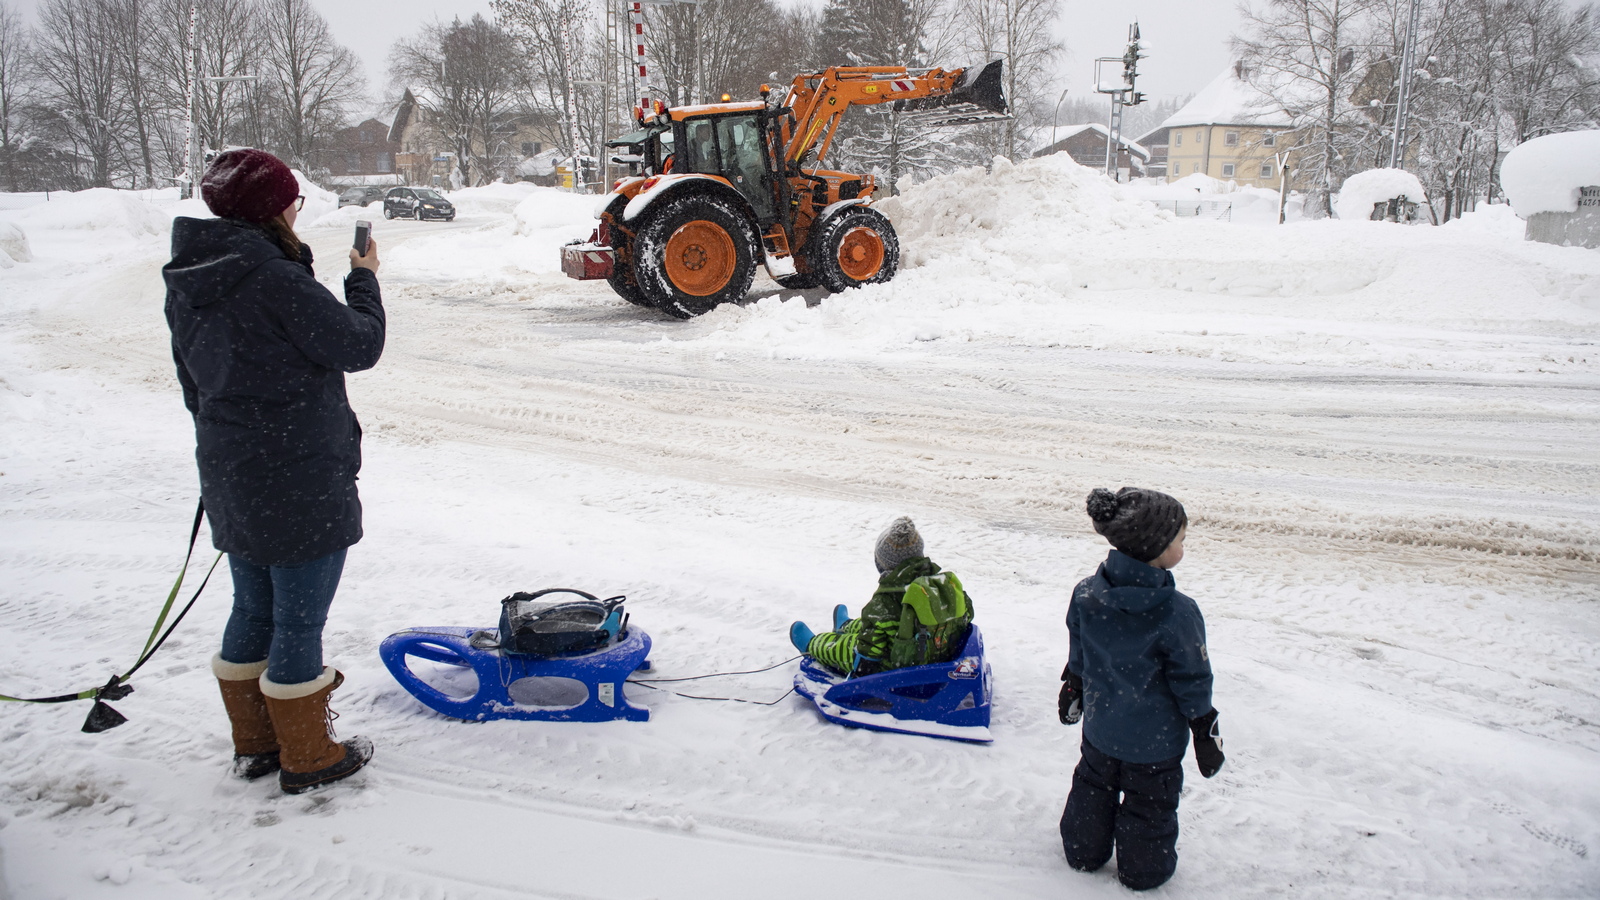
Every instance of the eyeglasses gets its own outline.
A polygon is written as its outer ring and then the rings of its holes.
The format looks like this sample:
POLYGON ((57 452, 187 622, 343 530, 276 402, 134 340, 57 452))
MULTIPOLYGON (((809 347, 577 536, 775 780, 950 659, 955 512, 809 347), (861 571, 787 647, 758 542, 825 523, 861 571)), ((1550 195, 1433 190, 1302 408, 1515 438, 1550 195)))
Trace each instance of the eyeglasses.
POLYGON ((302 195, 297 195, 294 205, 294 210, 299 211, 303 209, 305 201, 305 197, 302 195))

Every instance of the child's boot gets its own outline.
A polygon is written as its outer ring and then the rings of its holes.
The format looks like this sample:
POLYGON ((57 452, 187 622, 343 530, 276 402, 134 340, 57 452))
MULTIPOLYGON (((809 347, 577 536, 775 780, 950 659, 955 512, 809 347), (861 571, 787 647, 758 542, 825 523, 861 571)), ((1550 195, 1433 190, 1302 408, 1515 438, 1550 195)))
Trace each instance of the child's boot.
POLYGON ((789 635, 792 644, 802 653, 807 653, 809 645, 814 637, 814 633, 805 623, 797 621, 790 626, 789 635))
POLYGON ((833 631, 841 631, 845 625, 849 620, 848 607, 844 604, 837 604, 833 611, 833 631))

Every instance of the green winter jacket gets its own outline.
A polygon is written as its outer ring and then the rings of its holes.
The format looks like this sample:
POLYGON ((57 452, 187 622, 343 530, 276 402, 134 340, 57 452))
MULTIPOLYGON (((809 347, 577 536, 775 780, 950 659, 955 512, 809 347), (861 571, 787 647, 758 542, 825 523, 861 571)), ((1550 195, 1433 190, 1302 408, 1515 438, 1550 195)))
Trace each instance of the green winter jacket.
POLYGON ((919 557, 881 575, 878 588, 861 612, 861 626, 855 652, 866 658, 855 674, 860 674, 950 660, 957 654, 973 619, 972 602, 952 573, 941 574, 941 568, 926 557, 919 557), (914 595, 912 603, 906 600, 909 587, 914 595), (919 578, 929 579, 912 587, 919 578))

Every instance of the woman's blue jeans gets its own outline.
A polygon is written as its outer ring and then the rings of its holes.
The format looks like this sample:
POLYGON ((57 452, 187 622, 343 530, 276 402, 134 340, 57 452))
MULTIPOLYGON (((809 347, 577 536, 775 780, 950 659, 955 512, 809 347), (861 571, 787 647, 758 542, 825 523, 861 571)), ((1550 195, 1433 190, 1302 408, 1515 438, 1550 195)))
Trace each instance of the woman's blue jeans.
POLYGON ((228 555, 234 586, 233 610, 224 632, 221 653, 224 662, 252 663, 267 659, 266 677, 277 684, 297 684, 313 680, 322 674, 322 634, 329 608, 340 580, 348 550, 342 549, 319 559, 293 566, 263 566, 250 563, 234 553, 228 555))

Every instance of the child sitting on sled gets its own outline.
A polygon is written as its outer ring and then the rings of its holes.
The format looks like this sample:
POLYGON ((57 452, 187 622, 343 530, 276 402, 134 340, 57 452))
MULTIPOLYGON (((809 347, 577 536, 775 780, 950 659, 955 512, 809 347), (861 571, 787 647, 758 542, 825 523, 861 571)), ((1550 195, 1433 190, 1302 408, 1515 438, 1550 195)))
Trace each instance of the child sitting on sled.
POLYGON ((849 619, 845 604, 834 607, 834 631, 817 635, 803 622, 793 622, 789 637, 796 648, 831 669, 852 677, 911 666, 950 661, 960 652, 973 618, 972 604, 954 573, 944 572, 925 555, 923 540, 910 518, 899 517, 877 538, 873 559, 880 574, 878 587, 858 619, 849 619))

